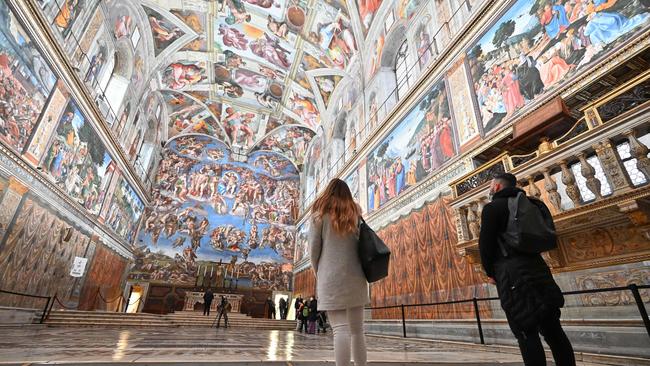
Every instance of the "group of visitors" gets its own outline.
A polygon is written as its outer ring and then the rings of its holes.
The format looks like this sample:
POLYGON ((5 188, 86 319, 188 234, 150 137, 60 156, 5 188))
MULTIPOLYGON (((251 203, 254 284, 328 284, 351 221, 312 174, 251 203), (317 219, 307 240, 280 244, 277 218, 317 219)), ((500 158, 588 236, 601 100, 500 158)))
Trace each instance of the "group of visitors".
MULTIPOLYGON (((479 244, 482 264, 491 284, 495 284, 510 327, 517 340, 526 366, 537 366, 546 365, 546 356, 539 335, 543 335, 551 350, 556 366, 575 366, 576 362, 571 344, 560 324, 560 309, 564 304, 563 294, 555 282, 540 252, 519 250, 510 242, 513 235, 521 243, 523 223, 519 220, 521 211, 513 210, 515 217, 511 217, 510 208, 513 202, 529 209, 525 214, 541 217, 552 233, 553 243, 557 240, 550 212, 543 202, 532 197, 526 197, 525 192, 517 187, 517 178, 507 172, 493 178, 490 189, 491 202, 483 208, 479 244)), ((349 366, 353 357, 355 366, 366 366, 367 354, 363 327, 364 317, 363 306, 369 303, 368 285, 358 254, 361 213, 360 206, 354 201, 348 185, 340 179, 333 179, 312 206, 312 220, 309 235, 309 240, 312 269, 316 277, 318 305, 314 297, 305 302, 297 298, 298 330, 314 331, 318 310, 328 312, 333 329, 336 366, 349 366)), ((542 247, 536 239, 523 245, 542 247)), ((541 225, 525 227, 535 230, 541 225)))
MULTIPOLYGON (((270 296, 266 299, 265 309, 266 317, 269 319, 276 319, 276 315, 277 316, 275 303, 270 296)), ((279 311, 280 319, 285 320, 287 319, 289 306, 286 299, 282 297, 279 301, 278 308, 279 306, 279 311)))
POLYGON ((308 334, 326 333, 327 325, 327 316, 325 312, 318 310, 318 302, 314 296, 311 296, 309 300, 305 300, 300 297, 296 298, 294 306, 296 313, 297 330, 300 332, 304 332, 308 334))

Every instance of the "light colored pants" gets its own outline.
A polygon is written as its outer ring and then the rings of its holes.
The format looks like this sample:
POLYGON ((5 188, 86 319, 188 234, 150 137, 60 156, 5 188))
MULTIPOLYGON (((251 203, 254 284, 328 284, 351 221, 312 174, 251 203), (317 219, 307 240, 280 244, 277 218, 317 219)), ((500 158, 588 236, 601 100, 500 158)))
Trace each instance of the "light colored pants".
POLYGON ((338 310, 333 310, 327 312, 334 336, 334 348, 335 352, 336 366, 350 366, 351 352, 354 359, 355 366, 366 366, 367 356, 364 331, 363 332, 364 312, 363 307, 355 307, 350 309, 338 310))

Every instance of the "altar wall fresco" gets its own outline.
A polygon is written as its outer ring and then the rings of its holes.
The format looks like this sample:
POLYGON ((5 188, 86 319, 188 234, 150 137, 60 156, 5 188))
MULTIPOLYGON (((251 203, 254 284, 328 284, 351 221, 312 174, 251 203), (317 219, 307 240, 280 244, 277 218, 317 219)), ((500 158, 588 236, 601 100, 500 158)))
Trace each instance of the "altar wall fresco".
POLYGON ((260 150, 249 155, 246 162, 235 161, 230 150, 222 141, 203 135, 185 135, 169 142, 158 174, 154 193, 155 205, 147 214, 136 248, 136 265, 131 274, 131 278, 194 285, 200 276, 202 284, 207 277, 237 280, 240 287, 276 290, 290 289, 295 237, 294 226, 298 211, 299 178, 297 169, 289 159, 275 152, 260 150))

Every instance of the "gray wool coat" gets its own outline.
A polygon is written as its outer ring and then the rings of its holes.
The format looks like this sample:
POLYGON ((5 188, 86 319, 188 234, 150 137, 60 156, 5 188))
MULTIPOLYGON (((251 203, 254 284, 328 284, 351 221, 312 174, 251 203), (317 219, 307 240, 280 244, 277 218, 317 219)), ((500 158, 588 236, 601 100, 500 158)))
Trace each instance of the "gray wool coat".
POLYGON ((318 310, 341 310, 365 305, 369 303, 368 284, 361 267, 357 252, 358 244, 358 232, 342 236, 333 231, 329 215, 325 214, 321 220, 312 220, 310 230, 309 237, 311 264, 316 273, 316 281, 318 304, 318 310))

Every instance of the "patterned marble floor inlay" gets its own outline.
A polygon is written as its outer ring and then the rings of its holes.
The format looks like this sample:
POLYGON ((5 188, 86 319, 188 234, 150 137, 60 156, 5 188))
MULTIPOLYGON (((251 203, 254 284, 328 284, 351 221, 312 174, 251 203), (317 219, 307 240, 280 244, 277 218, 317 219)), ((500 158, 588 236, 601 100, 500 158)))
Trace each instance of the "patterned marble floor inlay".
MULTIPOLYGON (((301 363, 306 365, 331 364, 334 358, 331 334, 323 335, 308 335, 291 331, 269 331, 234 329, 184 328, 157 330, 139 329, 63 328, 5 328, 0 339, 0 365, 13 364, 119 364, 123 363, 176 364, 236 363, 240 365, 255 363, 301 363)), ((521 365, 521 359, 518 355, 469 349, 456 348, 448 344, 368 337, 369 360, 372 364, 469 365, 521 365)))

